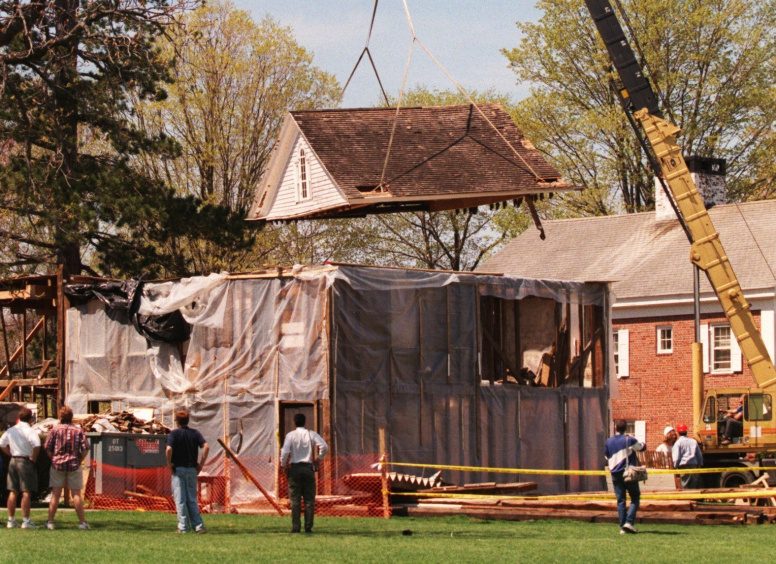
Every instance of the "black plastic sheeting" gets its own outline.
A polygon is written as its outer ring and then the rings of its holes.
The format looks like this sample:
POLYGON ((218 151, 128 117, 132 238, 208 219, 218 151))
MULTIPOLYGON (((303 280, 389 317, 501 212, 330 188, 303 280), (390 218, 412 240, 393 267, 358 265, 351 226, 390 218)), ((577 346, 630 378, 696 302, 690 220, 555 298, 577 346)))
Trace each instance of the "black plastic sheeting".
POLYGON ((184 319, 180 312, 176 311, 160 316, 146 316, 137 314, 144 281, 137 279, 122 281, 109 281, 90 283, 77 283, 65 285, 64 292, 72 303, 83 304, 95 298, 104 304, 109 315, 113 313, 126 314, 131 320, 134 326, 139 333, 150 340, 171 343, 178 343, 186 341, 191 333, 191 327, 184 319))

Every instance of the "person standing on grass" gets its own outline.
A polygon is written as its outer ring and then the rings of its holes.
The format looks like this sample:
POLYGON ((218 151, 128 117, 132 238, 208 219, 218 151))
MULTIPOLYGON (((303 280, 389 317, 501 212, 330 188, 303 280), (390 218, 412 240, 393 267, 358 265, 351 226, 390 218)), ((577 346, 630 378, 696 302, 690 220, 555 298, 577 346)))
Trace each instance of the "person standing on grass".
POLYGON ((197 491, 197 476, 204 466, 209 450, 209 446, 202 435, 198 430, 189 428, 189 412, 185 409, 181 409, 175 412, 175 418, 178 428, 172 431, 167 438, 166 454, 167 462, 171 470, 173 494, 177 513, 179 533, 186 533, 188 529, 192 529, 197 533, 205 533, 206 531, 199 509, 197 491), (203 451, 199 459, 200 448, 203 451))
POLYGON ((304 498, 305 505, 304 524, 305 533, 312 533, 313 526, 316 489, 315 466, 316 461, 322 459, 328 452, 328 445, 320 435, 315 432, 305 428, 306 418, 304 414, 298 412, 294 417, 295 430, 288 433, 285 438, 281 453, 281 465, 285 469, 288 479, 292 518, 292 533, 299 533, 301 529, 301 498, 304 498), (314 449, 318 448, 317 457, 314 449))
POLYGON ((83 487, 83 476, 81 465, 88 451, 89 445, 85 434, 80 427, 73 425, 73 410, 68 406, 62 406, 59 411, 59 417, 60 423, 51 429, 45 443, 45 449, 51 461, 50 478, 50 484, 52 491, 49 507, 46 528, 50 530, 55 530, 54 520, 63 488, 67 486, 70 490, 74 506, 79 522, 79 529, 88 530, 89 526, 86 521, 81 494, 83 487))
MULTIPOLYGON (((687 437, 688 427, 684 424, 677 425, 677 430, 679 437, 673 447, 672 452, 674 468, 681 469, 691 469, 698 468, 703 466, 703 456, 697 441, 691 438, 687 437)), ((700 474, 683 474, 681 477, 681 485, 683 489, 698 489, 702 487, 703 483, 703 476, 700 474)))
POLYGON ((624 475, 626 465, 638 465, 639 462, 635 452, 644 450, 647 446, 635 438, 625 434, 627 423, 623 420, 616 420, 615 425, 616 434, 606 440, 604 452, 611 475, 613 488, 616 496, 620 530, 621 534, 629 533, 633 534, 637 533, 635 526, 636 516, 640 501, 640 487, 637 481, 625 482, 624 475), (630 507, 626 510, 626 492, 630 499, 630 507))
POLYGON ((19 412, 17 424, 6 431, 0 439, 0 450, 11 457, 8 469, 7 483, 8 495, 7 509, 8 513, 7 528, 14 528, 18 526, 15 517, 17 498, 21 492, 21 506, 23 518, 21 529, 33 529, 38 527, 30 520, 31 494, 37 491, 37 472, 35 463, 39 454, 41 445, 39 435, 29 426, 32 419, 32 411, 26 407, 22 407, 19 412))

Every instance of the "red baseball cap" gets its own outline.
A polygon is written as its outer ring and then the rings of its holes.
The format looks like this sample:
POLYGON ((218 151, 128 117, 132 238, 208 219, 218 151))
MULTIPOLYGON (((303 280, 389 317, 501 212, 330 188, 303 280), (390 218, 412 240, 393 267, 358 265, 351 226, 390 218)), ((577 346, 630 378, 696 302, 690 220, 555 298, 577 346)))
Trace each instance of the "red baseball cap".
POLYGON ((688 429, 687 425, 683 424, 679 424, 678 426, 677 424, 677 431, 678 433, 687 432, 688 430, 688 429))

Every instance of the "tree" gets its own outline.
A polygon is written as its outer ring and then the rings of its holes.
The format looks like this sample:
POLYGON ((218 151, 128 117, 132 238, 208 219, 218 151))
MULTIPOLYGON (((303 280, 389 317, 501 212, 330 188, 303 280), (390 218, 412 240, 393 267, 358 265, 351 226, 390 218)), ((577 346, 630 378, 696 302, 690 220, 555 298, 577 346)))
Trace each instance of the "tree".
MULTIPOLYGON (((142 166, 160 182, 169 183, 179 195, 194 197, 206 205, 226 208, 237 216, 245 217, 273 149, 287 110, 337 106, 340 89, 334 77, 313 66, 311 54, 296 43, 291 31, 268 17, 256 24, 245 11, 237 10, 230 1, 215 1, 189 14, 162 45, 164 56, 175 60, 174 83, 169 86, 167 98, 138 104, 138 120, 142 127, 175 140, 181 147, 181 154, 173 160, 150 154, 143 155, 142 166)), ((191 241, 192 253, 188 258, 199 271, 246 268, 265 261, 288 260, 294 256, 300 230, 268 227, 261 232, 253 244, 236 248, 217 240, 208 245, 191 241)), ((253 225, 243 225, 245 237, 253 238, 253 225)), ((188 247, 180 246, 179 251, 185 254, 188 247)), ((300 251, 301 256, 311 256, 306 252, 300 251)))
POLYGON ((162 84, 170 78, 170 66, 160 58, 154 44, 156 37, 170 29, 187 3, 162 0, 133 1, 30 0, 29 2, 0 1, 0 63, 3 73, 0 94, 0 138, 3 142, 3 165, 0 169, 3 256, 6 268, 32 270, 54 262, 64 265, 66 275, 82 272, 85 259, 109 270, 117 266, 113 253, 149 255, 132 241, 132 227, 159 209, 157 205, 170 200, 168 190, 131 166, 129 157, 143 152, 173 155, 177 146, 162 136, 150 137, 128 120, 130 93, 139 99, 160 99, 166 96, 162 84))
MULTIPOLYGON (((686 155, 723 157, 728 161, 729 195, 740 198, 773 193, 774 118, 776 107, 773 84, 776 11, 775 1, 749 2, 745 0, 621 0, 636 42, 641 47, 651 80, 663 94, 666 116, 683 129, 682 145, 686 155)), ((518 47, 504 52, 519 79, 532 83, 531 95, 518 106, 518 123, 537 146, 551 156, 566 177, 586 190, 580 194, 564 198, 567 213, 590 215, 640 211, 652 207, 654 182, 609 80, 610 63, 584 3, 577 0, 540 0, 537 5, 545 13, 538 22, 517 24, 523 35, 518 47)))

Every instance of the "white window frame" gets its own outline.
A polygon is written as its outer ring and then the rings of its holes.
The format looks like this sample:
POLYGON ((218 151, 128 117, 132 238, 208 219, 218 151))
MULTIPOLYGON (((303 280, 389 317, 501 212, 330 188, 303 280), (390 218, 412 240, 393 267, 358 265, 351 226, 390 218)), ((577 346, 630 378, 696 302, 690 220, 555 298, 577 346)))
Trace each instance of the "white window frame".
POLYGON ((297 156, 296 174, 297 196, 297 202, 311 200, 312 194, 310 178, 309 161, 304 147, 300 147, 297 156))
POLYGON ((658 355, 673 354, 673 333, 672 326, 668 325, 662 325, 660 326, 656 326, 656 352, 658 355), (668 339, 669 346, 666 348, 663 347, 664 340, 661 334, 665 331, 669 332, 668 333, 668 339))
POLYGON ((715 346, 714 339, 714 334, 715 328, 724 327, 730 327, 728 323, 701 324, 701 339, 703 347, 703 369, 704 373, 715 374, 723 374, 740 373, 743 369, 742 354, 738 343, 731 329, 730 336, 730 368, 716 368, 713 363, 715 346))
POLYGON ((712 374, 724 374, 732 372, 732 342, 734 338, 732 330, 728 324, 711 324, 710 329, 709 341, 710 343, 710 366, 712 374), (719 351, 728 351, 730 359, 725 366, 718 366, 715 360, 715 353, 719 351), (717 346, 716 331, 726 329, 728 333, 728 343, 727 347, 723 346, 717 346))

